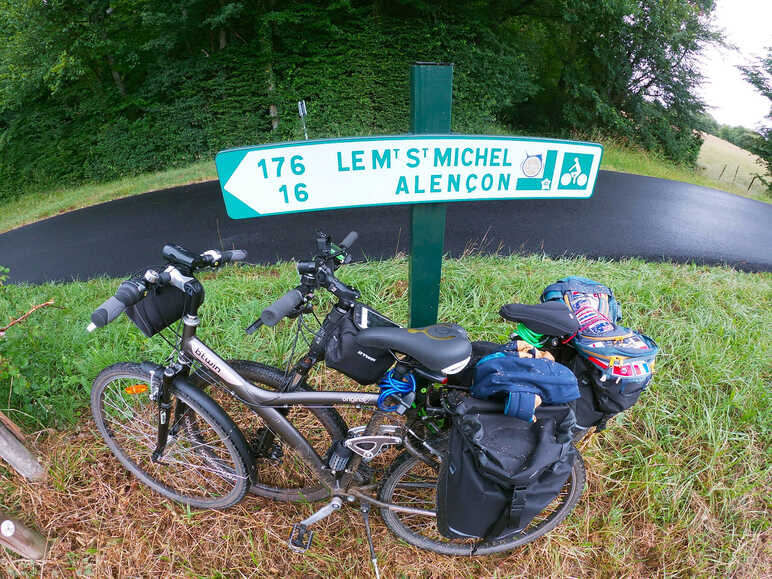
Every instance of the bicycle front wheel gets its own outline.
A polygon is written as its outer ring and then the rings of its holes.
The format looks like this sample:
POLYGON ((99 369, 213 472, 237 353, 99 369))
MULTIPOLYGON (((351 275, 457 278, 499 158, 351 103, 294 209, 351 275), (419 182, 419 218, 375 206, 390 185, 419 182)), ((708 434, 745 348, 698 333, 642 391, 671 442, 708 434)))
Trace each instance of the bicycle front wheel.
MULTIPOLYGON (((578 451, 570 475, 557 497, 521 533, 498 540, 489 541, 473 549, 479 543, 479 539, 449 539, 440 534, 434 516, 401 513, 382 507, 381 515, 388 528, 400 538, 417 547, 446 555, 485 555, 510 550, 530 542, 548 533, 567 517, 577 503, 584 487, 586 475, 583 461, 578 451)), ((382 485, 379 498, 384 502, 436 512, 437 480, 442 466, 432 467, 406 452, 398 456, 382 485)), ((442 442, 433 446, 445 450, 442 442)))
POLYGON ((183 383, 174 386, 171 395, 171 411, 168 441, 160 457, 154 461, 153 454, 156 449, 158 428, 158 403, 150 399, 150 375, 135 363, 118 363, 103 370, 92 384, 91 409, 98 430, 115 456, 136 477, 161 495, 191 507, 218 509, 229 507, 244 498, 250 483, 250 457, 247 444, 235 424, 215 402, 199 389, 183 383))

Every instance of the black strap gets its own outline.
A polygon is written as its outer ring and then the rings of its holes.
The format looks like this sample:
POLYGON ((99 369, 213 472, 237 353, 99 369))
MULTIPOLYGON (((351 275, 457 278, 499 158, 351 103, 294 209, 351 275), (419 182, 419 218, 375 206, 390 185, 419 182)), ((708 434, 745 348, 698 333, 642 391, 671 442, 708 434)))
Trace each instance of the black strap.
POLYGON ((507 529, 520 529, 520 522, 522 513, 526 505, 526 496, 525 492, 528 487, 514 487, 512 491, 512 497, 508 508, 503 509, 501 514, 497 520, 490 526, 477 546, 483 544, 489 540, 502 534, 507 529))

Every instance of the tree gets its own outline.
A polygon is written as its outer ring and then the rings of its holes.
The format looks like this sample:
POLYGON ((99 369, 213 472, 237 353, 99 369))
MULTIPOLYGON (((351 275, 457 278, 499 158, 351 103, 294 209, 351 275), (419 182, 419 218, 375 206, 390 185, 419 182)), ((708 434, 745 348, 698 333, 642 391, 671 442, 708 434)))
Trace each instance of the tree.
POLYGON ((542 89, 537 96, 511 113, 513 123, 526 126, 536 119, 547 130, 601 131, 636 141, 650 149, 657 149, 674 160, 690 162, 696 159, 701 139, 694 131, 705 105, 695 93, 700 81, 697 58, 703 45, 721 41, 710 20, 714 0, 607 0, 600 2, 585 0, 543 0, 519 3, 519 13, 511 19, 513 31, 521 36, 520 43, 539 75, 537 82, 542 89))
POLYGON ((746 81, 756 88, 760 93, 770 101, 770 111, 767 116, 768 124, 759 130, 759 137, 750 144, 749 150, 760 157, 765 174, 756 174, 766 186, 768 193, 772 195, 772 47, 768 47, 766 56, 757 59, 751 64, 739 67, 746 81))

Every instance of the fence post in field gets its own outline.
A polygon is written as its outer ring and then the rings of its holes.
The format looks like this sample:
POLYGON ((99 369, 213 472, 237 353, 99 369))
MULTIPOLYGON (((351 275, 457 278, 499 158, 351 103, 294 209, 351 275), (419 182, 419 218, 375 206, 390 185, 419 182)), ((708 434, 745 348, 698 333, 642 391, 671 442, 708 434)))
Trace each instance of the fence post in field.
POLYGON ((727 167, 726 163, 723 167, 718 179, 721 180, 722 177, 727 167))
POLYGON ((751 191, 750 190, 753 184, 758 177, 758 175, 754 175, 751 180, 749 185, 747 191, 751 191))
POLYGON ((739 164, 736 168, 736 169, 732 182, 733 183, 735 182, 739 169, 739 164))

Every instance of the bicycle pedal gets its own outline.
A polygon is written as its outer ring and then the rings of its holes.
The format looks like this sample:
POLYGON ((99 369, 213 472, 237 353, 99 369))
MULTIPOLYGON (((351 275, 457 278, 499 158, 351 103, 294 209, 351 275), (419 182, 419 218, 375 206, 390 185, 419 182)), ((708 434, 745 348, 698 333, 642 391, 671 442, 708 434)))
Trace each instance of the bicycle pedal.
POLYGON ((304 553, 310 548, 314 532, 308 529, 306 526, 301 523, 297 523, 293 525, 288 542, 289 547, 294 551, 300 553, 304 553))

